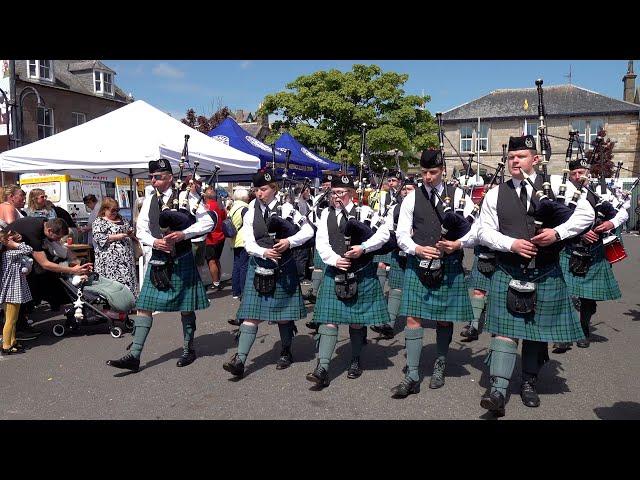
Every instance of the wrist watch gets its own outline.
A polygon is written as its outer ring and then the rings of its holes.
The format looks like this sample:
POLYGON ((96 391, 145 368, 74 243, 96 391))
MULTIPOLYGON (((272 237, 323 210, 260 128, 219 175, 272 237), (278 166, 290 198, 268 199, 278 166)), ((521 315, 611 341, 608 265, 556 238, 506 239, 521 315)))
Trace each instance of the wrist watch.
POLYGON ((365 254, 367 253, 367 248, 363 246, 361 246, 362 248, 362 253, 365 254))
POLYGON ((559 233, 557 232, 559 231, 554 230, 555 234, 555 237, 556 241, 561 241, 561 238, 559 233))

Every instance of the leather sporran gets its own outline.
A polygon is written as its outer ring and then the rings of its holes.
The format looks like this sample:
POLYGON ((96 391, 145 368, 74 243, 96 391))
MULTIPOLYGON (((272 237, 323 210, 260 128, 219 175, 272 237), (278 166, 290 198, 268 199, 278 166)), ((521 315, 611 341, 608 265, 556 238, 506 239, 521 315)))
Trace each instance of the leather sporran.
POLYGON ((496 256, 494 252, 484 252, 478 254, 477 267, 478 271, 483 274, 488 275, 494 272, 496 268, 496 256))
POLYGON ((402 270, 405 270, 407 265, 407 255, 405 251, 400 250, 398 254, 398 261, 399 265, 402 270))
POLYGON ((592 262, 593 256, 588 253, 584 250, 579 249, 575 249, 572 253, 569 262, 569 269, 571 273, 575 276, 580 277, 584 277, 588 273, 590 266, 592 262))
POLYGON ((150 277, 152 285, 159 291, 166 291, 171 289, 171 277, 173 270, 173 261, 169 260, 167 261, 151 259, 149 263, 151 268, 150 277))
POLYGON ((276 286, 277 272, 275 268, 269 268, 258 266, 256 266, 253 282, 255 290, 261 295, 271 295, 275 292, 276 286))
POLYGON ((346 301, 355 300, 357 297, 357 289, 358 285, 356 272, 347 272, 345 273, 339 273, 334 276, 335 286, 335 292, 338 299, 342 301, 346 301))
POLYGON ((514 315, 521 315, 534 313, 537 298, 536 287, 536 283, 512 279, 509 283, 507 294, 507 310, 514 315))
POLYGON ((432 259, 430 260, 421 260, 418 265, 418 275, 421 282, 429 288, 437 288, 442 282, 444 274, 444 271, 442 263, 440 259, 432 259))

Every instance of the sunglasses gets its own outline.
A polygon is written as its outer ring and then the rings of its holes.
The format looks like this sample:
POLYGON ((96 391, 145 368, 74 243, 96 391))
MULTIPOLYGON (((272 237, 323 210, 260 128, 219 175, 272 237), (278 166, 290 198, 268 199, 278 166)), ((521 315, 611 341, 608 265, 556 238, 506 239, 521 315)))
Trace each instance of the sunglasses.
POLYGON ((114 212, 116 213, 120 211, 120 209, 118 208, 112 208, 107 210, 110 210, 108 211, 114 212))
POLYGON ((149 175, 148 179, 149 178, 151 180, 161 180, 166 176, 163 174, 158 174, 154 175, 149 175))
POLYGON ((40 195, 36 198, 48 198, 47 195, 40 195))

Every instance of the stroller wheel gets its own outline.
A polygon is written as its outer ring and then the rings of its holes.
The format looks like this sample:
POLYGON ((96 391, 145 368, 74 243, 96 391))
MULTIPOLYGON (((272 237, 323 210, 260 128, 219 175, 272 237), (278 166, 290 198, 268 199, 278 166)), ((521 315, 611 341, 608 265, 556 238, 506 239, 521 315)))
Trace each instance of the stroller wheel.
POLYGON ((52 333, 57 337, 62 337, 65 333, 66 330, 64 325, 62 324, 55 324, 52 329, 52 333))
POLYGON ((118 338, 122 336, 123 332, 123 330, 119 327, 113 327, 110 329, 110 333, 113 338, 118 338))
POLYGON ((133 331, 135 325, 133 320, 127 317, 128 318, 124 321, 124 325, 125 331, 133 331))

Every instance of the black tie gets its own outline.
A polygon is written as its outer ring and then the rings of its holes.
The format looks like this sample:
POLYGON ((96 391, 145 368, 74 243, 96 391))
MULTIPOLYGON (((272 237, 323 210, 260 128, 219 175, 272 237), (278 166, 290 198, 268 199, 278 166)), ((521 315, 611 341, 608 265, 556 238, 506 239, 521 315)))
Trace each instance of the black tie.
POLYGON ((431 189, 430 200, 432 205, 435 207, 436 203, 436 198, 435 187, 431 189))
POLYGON ((339 230, 343 233, 346 227, 347 220, 344 213, 346 210, 342 212, 339 224, 339 230))
POLYGON ((525 211, 527 211, 527 191, 524 182, 521 182, 520 199, 523 205, 525 211))
POLYGON ((265 223, 268 220, 269 214, 270 211, 268 206, 266 204, 265 207, 264 217, 265 223))

